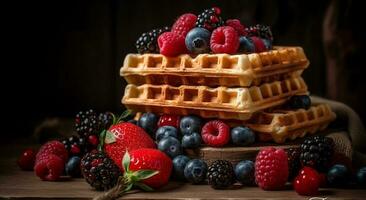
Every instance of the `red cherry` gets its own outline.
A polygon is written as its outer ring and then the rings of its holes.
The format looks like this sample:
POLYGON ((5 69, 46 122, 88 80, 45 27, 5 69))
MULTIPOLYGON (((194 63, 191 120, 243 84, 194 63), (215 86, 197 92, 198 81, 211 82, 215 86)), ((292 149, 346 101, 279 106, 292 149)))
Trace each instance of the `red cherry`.
POLYGON ((300 172, 296 178, 294 180, 293 185, 296 192, 300 195, 304 195, 309 196, 316 195, 318 194, 318 190, 320 185, 320 181, 318 172, 314 169, 309 167, 304 167, 300 172))
POLYGON ((80 150, 81 151, 79 146, 76 144, 72 144, 70 150, 71 154, 76 155, 80 154, 80 150))
POLYGON ((20 156, 18 160, 17 161, 18 166, 23 170, 33 170, 33 169, 35 162, 36 152, 32 149, 26 149, 20 156))
POLYGON ((99 141, 97 136, 95 135, 91 135, 88 137, 88 141, 91 145, 96 146, 98 145, 99 141))
POLYGON ((158 127, 165 126, 172 126, 176 128, 179 128, 180 118, 180 116, 176 115, 171 115, 165 114, 167 115, 162 115, 159 119, 158 123, 158 127))
POLYGON ((220 15, 221 13, 221 9, 217 7, 213 7, 215 14, 220 15))
POLYGON ((327 177, 325 173, 319 173, 319 187, 326 187, 327 183, 327 177))

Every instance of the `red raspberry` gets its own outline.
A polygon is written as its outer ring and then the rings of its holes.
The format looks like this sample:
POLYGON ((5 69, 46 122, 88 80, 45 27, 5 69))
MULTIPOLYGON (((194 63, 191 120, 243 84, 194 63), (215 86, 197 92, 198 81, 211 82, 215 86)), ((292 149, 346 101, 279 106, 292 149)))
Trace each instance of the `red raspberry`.
POLYGON ((59 156, 53 154, 49 154, 49 155, 44 157, 36 162, 36 164, 34 168, 35 172, 35 174, 43 180, 50 181, 55 181, 59 179, 62 174, 64 169, 65 163, 59 156))
POLYGON ((320 182, 319 175, 317 171, 310 167, 305 167, 300 171, 299 175, 295 178, 293 185, 296 192, 300 195, 304 195, 308 196, 317 195, 320 184, 320 182))
POLYGON ((56 140, 52 140, 54 141, 50 141, 43 145, 39 150, 36 156, 36 162, 42 157, 47 156, 51 154, 58 156, 65 162, 68 160, 68 153, 66 149, 65 148, 64 144, 56 140))
POLYGON ((201 133, 204 143, 210 146, 216 147, 220 147, 228 143, 230 139, 230 127, 223 122, 219 120, 214 120, 207 122, 203 127, 201 133))
POLYGON ((179 128, 180 118, 180 116, 176 115, 172 115, 164 114, 166 115, 162 115, 159 119, 158 123, 158 127, 165 126, 172 126, 176 128, 179 128))
POLYGON ((171 32, 173 32, 183 36, 186 36, 189 31, 193 28, 194 28, 196 23, 197 17, 196 15, 189 13, 187 13, 182 15, 176 20, 171 29, 171 32))
POLYGON ((239 45, 239 38, 238 34, 235 29, 230 26, 223 26, 216 29, 212 32, 210 43, 211 50, 215 53, 224 53, 233 54, 237 52, 239 45))
POLYGON ((165 32, 158 37, 158 44, 160 49, 160 53, 166 56, 177 56, 177 55, 186 53, 187 51, 185 44, 185 37, 176 33, 170 32, 165 32))
POLYGON ((23 170, 33 170, 35 162, 36 152, 32 149, 26 149, 21 155, 17 161, 18 166, 23 170))
POLYGON ((89 135, 88 138, 88 143, 90 144, 94 147, 98 146, 99 142, 99 140, 97 136, 95 135, 89 135))
POLYGON ((258 53, 262 52, 267 50, 265 45, 262 39, 258 37, 254 36, 249 38, 253 39, 252 40, 255 48, 255 52, 258 53))
POLYGON ((287 153, 282 149, 278 149, 271 147, 261 149, 256 158, 255 165, 255 180, 259 187, 265 190, 275 190, 282 189, 287 181, 289 173, 288 166, 288 160, 287 153))
POLYGON ((247 32, 245 30, 245 26, 241 24, 241 22, 237 19, 229 19, 226 21, 226 25, 234 28, 240 36, 246 36, 247 34, 247 32))

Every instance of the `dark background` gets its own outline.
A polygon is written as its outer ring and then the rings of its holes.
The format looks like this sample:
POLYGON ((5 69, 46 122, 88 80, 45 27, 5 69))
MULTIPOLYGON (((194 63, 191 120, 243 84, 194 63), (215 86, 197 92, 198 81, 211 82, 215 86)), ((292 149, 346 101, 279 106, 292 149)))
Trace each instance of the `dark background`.
POLYGON ((216 1, 201 0, 199 1, 189 0, 171 1, 167 0, 147 1, 120 1, 114 0, 96 1, 76 0, 74 1, 14 1, 9 5, 3 6, 3 31, 7 36, 3 38, 5 46, 5 59, 2 66, 3 107, 5 118, 5 136, 13 137, 31 135, 36 125, 46 118, 53 117, 73 117, 77 111, 88 108, 93 108, 99 111, 109 110, 120 112, 123 108, 120 101, 125 83, 119 75, 119 69, 126 54, 136 52, 134 44, 136 40, 143 32, 167 25, 171 26, 176 18, 183 13, 190 12, 197 14, 213 5, 221 7, 224 19, 237 18, 247 25, 258 23, 272 25, 276 45, 287 45, 302 46, 311 63, 303 75, 312 94, 318 95, 344 102, 357 110, 364 120, 366 119, 365 98, 364 58, 365 52, 364 9, 360 2, 350 1, 297 1, 285 0, 263 1, 236 0, 216 1), (324 22, 327 17, 328 23, 324 22))

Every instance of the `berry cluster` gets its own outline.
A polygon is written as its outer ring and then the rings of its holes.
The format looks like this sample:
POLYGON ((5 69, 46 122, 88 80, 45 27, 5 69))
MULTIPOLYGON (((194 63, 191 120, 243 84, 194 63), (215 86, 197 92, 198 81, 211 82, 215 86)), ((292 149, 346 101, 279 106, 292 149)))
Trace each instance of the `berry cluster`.
POLYGON ((225 53, 229 54, 242 53, 250 53, 267 51, 272 49, 273 36, 269 26, 258 24, 257 25, 248 27, 244 25, 237 19, 229 19, 224 21, 221 16, 221 9, 216 7, 205 10, 197 16, 191 13, 187 13, 180 16, 175 22, 170 30, 166 27, 162 29, 155 29, 149 32, 142 34, 140 38, 136 41, 136 48, 139 53, 160 53, 166 56, 176 56, 180 54, 191 53, 191 54, 214 53, 225 53))

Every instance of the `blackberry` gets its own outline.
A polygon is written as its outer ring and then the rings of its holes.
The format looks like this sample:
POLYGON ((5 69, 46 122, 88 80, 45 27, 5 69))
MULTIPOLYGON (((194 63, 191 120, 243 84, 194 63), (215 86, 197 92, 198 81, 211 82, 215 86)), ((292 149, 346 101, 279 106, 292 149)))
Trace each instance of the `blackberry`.
POLYGON ((113 124, 114 114, 110 112, 106 112, 104 113, 100 113, 98 117, 99 127, 101 129, 109 129, 109 127, 113 124))
POLYGON ((135 44, 137 50, 139 54, 148 53, 159 53, 159 48, 157 43, 157 39, 159 35, 170 30, 170 28, 168 27, 164 27, 162 28, 154 29, 148 32, 143 33, 138 39, 135 44))
POLYGON ((73 156, 83 156, 89 150, 88 145, 86 142, 85 138, 76 136, 71 136, 60 141, 64 144, 65 148, 68 152, 70 157, 73 156))
POLYGON ((300 160, 303 166, 309 166, 314 168, 321 172, 325 172, 329 167, 330 162, 334 152, 334 143, 332 139, 327 137, 321 136, 314 136, 316 137, 312 137, 305 139, 305 140, 300 147, 301 149, 300 160))
POLYGON ((288 157, 289 176, 288 180, 291 181, 297 176, 299 171, 301 167, 300 158, 300 148, 291 148, 286 150, 288 157))
POLYGON ((80 111, 76 116, 75 120, 75 124, 76 132, 82 137, 86 137, 93 134, 99 135, 99 131, 100 131, 98 119, 97 114, 91 109, 86 111, 80 111))
POLYGON ((211 31, 225 24, 220 15, 221 14, 221 10, 218 8, 216 7, 215 7, 208 9, 204 10, 201 14, 199 14, 197 18, 196 27, 204 28, 210 31, 211 31))
POLYGON ((81 171, 86 182, 90 184, 95 189, 100 191, 107 190, 111 188, 116 185, 118 179, 122 174, 118 166, 108 157, 102 152, 94 151, 88 153, 82 158, 81 163, 81 171))
POLYGON ((267 39, 271 41, 273 41, 273 35, 270 26, 259 24, 258 24, 254 26, 251 26, 245 30, 247 32, 249 37, 254 36, 261 37, 259 38, 267 39))
POLYGON ((235 177, 234 171, 231 162, 230 162, 226 160, 216 160, 209 166, 207 174, 208 179, 208 183, 215 189, 223 189, 228 187, 234 183, 235 177))

